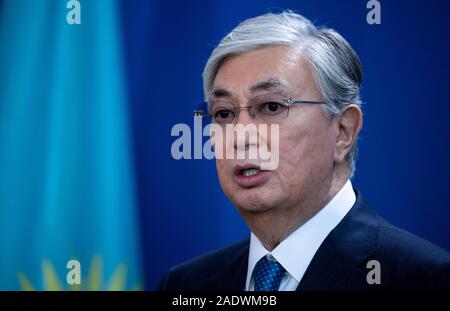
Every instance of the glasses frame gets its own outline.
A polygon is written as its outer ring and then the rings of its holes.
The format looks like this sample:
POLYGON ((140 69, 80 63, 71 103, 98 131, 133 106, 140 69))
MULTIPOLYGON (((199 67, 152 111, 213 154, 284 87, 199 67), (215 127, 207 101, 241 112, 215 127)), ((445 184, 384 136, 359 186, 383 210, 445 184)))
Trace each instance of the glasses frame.
MULTIPOLYGON (((314 104, 312 105, 321 104, 326 104, 326 101, 320 101, 297 99, 285 96, 283 93, 282 95, 285 98, 281 101, 286 105, 288 110, 286 115, 286 119, 289 114, 289 110, 292 106, 300 104, 314 104)), ((243 108, 249 111, 249 116, 253 119, 257 118, 256 117, 255 105, 247 106, 237 106, 233 103, 229 101, 224 101, 234 105, 234 116, 232 122, 227 124, 234 124, 234 121, 238 118, 240 113, 243 108)), ((213 115, 208 112, 209 108, 208 102, 205 102, 198 106, 194 111, 194 117, 207 118, 211 118, 213 121, 213 115)))

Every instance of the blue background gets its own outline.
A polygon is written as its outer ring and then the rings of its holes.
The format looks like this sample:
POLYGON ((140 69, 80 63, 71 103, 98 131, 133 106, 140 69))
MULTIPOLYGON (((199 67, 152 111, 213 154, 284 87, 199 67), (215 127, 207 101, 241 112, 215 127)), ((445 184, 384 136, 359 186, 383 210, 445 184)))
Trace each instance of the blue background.
POLYGON ((243 222, 223 194, 217 181, 214 162, 205 160, 173 160, 170 155, 171 143, 175 140, 170 135, 171 127, 178 122, 193 124, 192 111, 194 103, 202 101, 202 69, 215 44, 240 21, 263 13, 285 9, 295 10, 318 24, 334 28, 350 42, 359 55, 364 67, 363 95, 364 125, 360 142, 360 153, 353 185, 361 190, 369 205, 392 223, 450 249, 450 236, 448 200, 448 180, 450 152, 448 146, 450 129, 448 92, 449 88, 450 23, 447 16, 450 6, 449 1, 381 1, 381 25, 369 25, 366 21, 366 0, 342 1, 313 0, 277 1, 225 1, 123 1, 123 9, 125 46, 127 54, 132 116, 144 253, 145 272, 148 288, 153 289, 163 272, 172 265, 246 236, 248 232, 243 222))
MULTIPOLYGON (((83 219, 90 213, 105 220, 114 219, 102 232, 108 247, 115 250, 120 243, 117 254, 129 253, 138 275, 142 270, 146 289, 153 289, 168 268, 183 261, 248 236, 248 229, 222 191, 217 179, 214 160, 173 160, 170 147, 177 137, 171 137, 171 128, 178 123, 193 125, 193 108, 203 100, 201 72, 214 46, 241 21, 270 11, 295 10, 316 23, 336 29, 349 41, 360 57, 365 70, 362 91, 364 122, 354 184, 362 193, 369 205, 392 223, 450 250, 448 194, 450 113, 449 101, 450 43, 450 0, 381 0, 381 25, 370 25, 366 22, 367 0, 216 0, 141 0, 119 0, 115 1, 80 0, 85 18, 79 28, 68 28, 64 19, 66 13, 65 0, 34 2, 28 12, 29 20, 25 21, 17 2, 0 0, 0 13, 7 14, 6 8, 14 8, 15 15, 0 23, 8 32, 0 35, 5 45, 0 47, 0 60, 19 76, 29 63, 30 85, 23 85, 9 79, 10 72, 0 67, 0 78, 6 80, 5 95, 10 83, 20 95, 59 94, 55 85, 68 89, 79 82, 85 92, 65 102, 61 109, 70 121, 68 127, 76 123, 71 133, 80 141, 95 137, 97 120, 107 121, 109 127, 103 133, 107 142, 114 142, 112 149, 83 147, 87 159, 72 158, 77 165, 67 172, 78 176, 75 185, 82 185, 90 196, 80 196, 76 189, 63 197, 71 202, 72 196, 81 197, 69 211, 83 219), (109 202, 98 207, 106 214, 91 211, 97 203, 90 198, 97 192, 97 184, 93 182, 86 167, 94 169, 106 159, 115 159, 107 163, 109 172, 115 177, 109 202), (8 40, 21 42, 28 35, 42 45, 39 55, 22 49, 19 55, 13 53, 8 40), (63 64, 53 62, 58 45, 50 42, 61 44, 69 54, 63 64), (53 80, 48 63, 67 74, 70 82, 53 80), (87 127, 85 114, 90 112, 96 113, 87 127), (82 215, 77 207, 85 198, 87 202, 82 215), (55 25, 62 27, 58 37, 51 31, 55 25), (123 205, 113 194, 128 198, 123 205), (72 109, 82 111, 71 120, 72 109), (121 235, 137 229, 137 234, 121 235), (128 133, 131 149, 128 159, 128 133), (124 73, 120 69, 118 63, 123 64, 124 73), (115 40, 118 32, 121 40, 115 40)), ((25 208, 34 204, 24 197, 20 211, 13 206, 0 206, 0 219, 12 226, 16 223, 32 224, 39 215, 25 208), (14 213, 21 221, 10 221, 14 213)), ((64 223, 79 248, 85 247, 90 257, 89 240, 93 240, 98 228, 98 222, 85 222, 80 225, 86 230, 81 240, 76 231, 78 223, 64 223)), ((22 102, 21 110, 38 130, 30 127, 27 132, 40 134, 46 127, 47 111, 22 102)), ((34 233, 24 226, 26 235, 15 240, 12 231, 0 236, 0 247, 13 246, 34 233)), ((16 106, 17 101, 0 102, 0 116, 12 126, 5 133, 13 132, 15 121, 9 120, 6 113, 16 106)), ((29 174, 27 166, 8 169, 9 174, 20 171, 15 180, 20 184, 29 174)), ((8 168, 13 153, 5 147, 0 153, 1 164, 8 168)), ((19 158, 39 172, 45 172, 38 161, 29 161, 26 153, 19 158)), ((106 273, 112 271, 116 258, 105 251, 106 273)), ((30 145, 22 150, 46 149, 30 134, 30 145)), ((40 244, 19 244, 25 255, 40 244)), ((3 287, 16 288, 16 274, 3 287)), ((4 189, 9 189, 15 185, 3 176, 4 189)), ((37 193, 40 188, 30 181, 30 188, 37 193)), ((48 200, 57 202, 60 193, 56 193, 48 200)), ((67 254, 61 253, 59 260, 64 264, 67 254)), ((55 204, 56 213, 66 214, 55 204)), ((67 139, 66 153, 73 143, 67 139)), ((39 186, 46 176, 34 181, 39 186)), ((0 123, 0 135, 7 126, 0 123)), ((26 264, 32 260, 27 257, 21 260, 26 264)), ((67 163, 66 157, 61 156, 61 163, 67 163)), ((38 103, 47 104, 45 96, 38 103)), ((93 139, 92 146, 102 146, 93 139)), ((25 0, 21 5, 30 8, 25 0)), ((52 228, 49 239, 55 235, 52 228)))

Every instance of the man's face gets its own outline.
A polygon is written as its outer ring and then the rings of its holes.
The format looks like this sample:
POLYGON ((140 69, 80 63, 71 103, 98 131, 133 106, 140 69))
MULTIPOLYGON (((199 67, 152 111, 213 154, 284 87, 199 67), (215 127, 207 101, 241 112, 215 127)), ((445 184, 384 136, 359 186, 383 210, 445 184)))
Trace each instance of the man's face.
MULTIPOLYGON (((219 179, 224 192, 241 213, 265 212, 275 209, 283 210, 292 209, 307 203, 315 196, 320 195, 324 185, 329 185, 332 178, 336 139, 338 128, 334 120, 327 118, 321 105, 300 105, 291 106, 288 116, 279 124, 279 165, 275 170, 261 171, 252 176, 244 176, 255 171, 246 171, 242 168, 251 167, 258 163, 253 159, 217 159, 217 167, 219 179)), ((218 98, 226 100, 240 107, 247 106, 248 101, 256 96, 268 93, 281 92, 289 98, 316 101, 321 101, 322 97, 316 85, 308 64, 304 59, 287 47, 280 46, 259 49, 227 59, 221 66, 214 80, 213 89, 222 91, 216 92, 218 98), (269 80, 271 83, 261 83, 269 80), (277 80, 281 83, 272 83, 277 80)), ((245 125, 261 123, 250 117, 248 110, 243 109, 235 122, 245 125)), ((268 143, 269 150, 274 145, 272 136, 268 143)), ((240 148, 235 144, 227 148, 240 148)))

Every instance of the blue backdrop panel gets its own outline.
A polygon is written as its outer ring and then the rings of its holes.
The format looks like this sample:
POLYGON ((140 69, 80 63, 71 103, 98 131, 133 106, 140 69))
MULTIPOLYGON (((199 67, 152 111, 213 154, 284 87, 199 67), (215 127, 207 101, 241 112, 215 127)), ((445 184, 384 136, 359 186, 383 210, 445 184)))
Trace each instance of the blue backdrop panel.
POLYGON ((202 98, 201 72, 209 54, 220 39, 240 21, 272 10, 291 9, 300 12, 317 24, 335 28, 355 47, 364 65, 365 75, 362 92, 365 116, 356 175, 354 183, 362 192, 371 206, 392 222, 449 249, 450 245, 448 221, 450 217, 447 201, 449 164, 448 136, 450 132, 448 91, 449 83, 450 25, 446 15, 449 10, 449 1, 381 1, 381 25, 368 25, 366 21, 366 0, 343 1, 316 0, 312 1, 225 1, 124 1, 122 6, 135 146, 135 165, 137 172, 146 277, 148 289, 154 288, 161 275, 169 266, 246 236, 248 231, 234 208, 223 195, 217 180, 214 162, 205 160, 173 160, 170 153, 171 144, 175 139, 169 135, 175 123, 193 124, 192 109, 202 98))

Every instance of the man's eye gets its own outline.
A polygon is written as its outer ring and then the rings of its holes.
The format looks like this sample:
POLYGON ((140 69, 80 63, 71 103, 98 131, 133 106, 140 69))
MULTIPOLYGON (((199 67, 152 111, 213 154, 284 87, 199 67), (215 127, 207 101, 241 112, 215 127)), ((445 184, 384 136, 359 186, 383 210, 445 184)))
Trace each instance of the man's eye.
POLYGON ((222 109, 214 113, 214 120, 219 121, 225 121, 230 120, 234 118, 234 112, 230 110, 222 109))
POLYGON ((268 102, 261 105, 261 112, 264 113, 269 114, 273 114, 281 112, 285 109, 285 106, 282 104, 275 102, 268 102))

